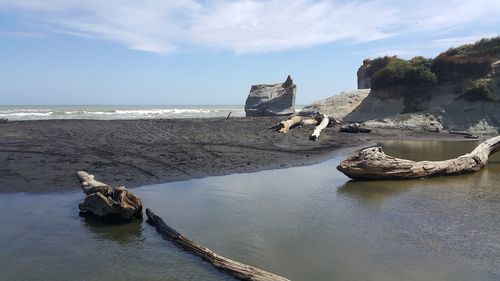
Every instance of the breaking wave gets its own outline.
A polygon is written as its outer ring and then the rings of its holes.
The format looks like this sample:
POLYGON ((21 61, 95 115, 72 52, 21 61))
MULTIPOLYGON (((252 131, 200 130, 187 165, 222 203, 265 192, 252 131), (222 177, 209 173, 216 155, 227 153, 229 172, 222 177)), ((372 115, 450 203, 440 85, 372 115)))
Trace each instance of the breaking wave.
POLYGON ((6 118, 10 120, 36 120, 59 119, 90 119, 103 120, 126 119, 145 119, 168 118, 199 118, 226 117, 231 111, 231 116, 237 117, 241 117, 245 115, 244 110, 242 106, 223 106, 175 107, 171 106, 152 108, 140 108, 137 106, 126 107, 122 106, 112 107, 114 106, 103 106, 83 107, 75 106, 31 107, 0 106, 0 118, 6 118))

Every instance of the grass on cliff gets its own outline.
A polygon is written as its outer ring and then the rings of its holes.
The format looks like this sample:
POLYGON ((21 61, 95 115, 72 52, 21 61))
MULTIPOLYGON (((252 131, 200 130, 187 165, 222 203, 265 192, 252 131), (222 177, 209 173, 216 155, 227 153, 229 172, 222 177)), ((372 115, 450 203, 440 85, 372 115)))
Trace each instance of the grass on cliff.
POLYGON ((429 86, 434 84, 437 80, 435 75, 430 71, 431 59, 420 57, 416 57, 408 61, 402 59, 395 56, 391 57, 386 56, 386 57, 377 58, 370 62, 367 71, 367 75, 370 75, 373 89, 378 89, 396 85, 419 86, 429 86))
POLYGON ((487 39, 482 39, 473 44, 468 44, 455 48, 451 48, 437 56, 432 62, 431 68, 432 72, 436 74, 438 81, 442 82, 451 81, 457 81, 465 79, 478 79, 487 75, 491 70, 491 64, 500 59, 500 36, 487 39))
POLYGON ((380 89, 395 86, 401 86, 424 89, 430 87, 439 82, 463 82, 476 80, 484 78, 491 72, 491 64, 500 59, 500 36, 487 39, 482 39, 473 44, 464 45, 456 48, 451 48, 432 59, 421 57, 415 57, 410 60, 406 60, 393 56, 380 57, 372 60, 365 60, 366 74, 371 80, 373 89, 380 89))
POLYGON ((486 79, 481 79, 471 82, 467 87, 464 92, 463 96, 465 100, 473 102, 476 101, 490 101, 494 100, 494 96, 493 91, 491 79, 485 78, 486 79))

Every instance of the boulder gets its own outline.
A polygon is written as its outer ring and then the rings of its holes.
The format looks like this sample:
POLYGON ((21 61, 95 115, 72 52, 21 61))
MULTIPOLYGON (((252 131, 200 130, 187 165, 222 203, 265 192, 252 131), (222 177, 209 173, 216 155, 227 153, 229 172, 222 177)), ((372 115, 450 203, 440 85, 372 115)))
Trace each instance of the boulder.
POLYGON ((342 119, 351 112, 367 97, 370 92, 370 89, 363 89, 359 90, 355 90, 351 91, 343 92, 323 100, 317 101, 303 108, 299 113, 299 115, 306 116, 312 115, 320 112, 336 119, 342 119))
POLYGON ((5 123, 9 122, 9 120, 5 118, 0 118, 0 123, 5 123))
POLYGON ((289 75, 284 83, 268 85, 266 84, 256 85, 252 85, 251 89, 246 101, 245 108, 246 116, 249 117, 274 116, 287 116, 295 113, 295 108, 296 86, 289 75))
POLYGON ((87 196, 83 202, 79 204, 79 209, 83 212, 87 212, 101 218, 107 218, 125 220, 131 220, 135 218, 142 218, 142 201, 138 196, 128 191, 125 187, 121 186, 113 188, 106 184, 95 180, 93 175, 90 175, 83 171, 79 171, 77 175, 81 182, 81 186, 83 191, 87 196))

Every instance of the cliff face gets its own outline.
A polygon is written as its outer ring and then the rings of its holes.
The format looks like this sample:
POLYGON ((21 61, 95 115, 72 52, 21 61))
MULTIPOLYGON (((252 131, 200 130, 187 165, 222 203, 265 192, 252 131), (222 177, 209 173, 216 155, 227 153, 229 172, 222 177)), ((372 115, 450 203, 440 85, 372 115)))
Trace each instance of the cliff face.
POLYGON ((475 132, 492 133, 497 132, 500 124, 500 37, 489 39, 484 39, 472 44, 450 49, 433 59, 417 57, 407 61, 396 57, 385 57, 372 60, 365 60, 362 67, 358 71, 358 83, 362 77, 369 76, 371 84, 371 91, 367 98, 362 101, 359 106, 345 117, 345 121, 367 121, 374 126, 406 128, 419 128, 425 130, 447 129, 452 130, 469 130, 475 132))
POLYGON ((499 134, 500 122, 500 101, 485 101, 469 102, 462 99, 460 100, 455 100, 439 108, 435 108, 420 112, 396 115, 379 119, 369 120, 363 123, 368 127, 408 129, 419 131, 435 131, 437 132, 445 130, 450 131, 466 131, 475 134, 487 134, 492 135, 499 134))
POLYGON ((491 81, 492 79, 492 85, 494 97, 498 100, 500 100, 500 60, 499 60, 492 64, 492 76, 491 81))
POLYGON ((372 61, 368 59, 363 60, 363 65, 360 66, 357 72, 357 88, 360 89, 370 89, 371 87, 371 77, 367 71, 370 66, 372 61))
POLYGON ((283 83, 269 85, 265 84, 257 85, 252 85, 251 89, 246 101, 245 108, 246 116, 249 117, 272 116, 283 116, 290 115, 295 113, 295 108, 296 86, 290 76, 288 76, 286 81, 283 83))

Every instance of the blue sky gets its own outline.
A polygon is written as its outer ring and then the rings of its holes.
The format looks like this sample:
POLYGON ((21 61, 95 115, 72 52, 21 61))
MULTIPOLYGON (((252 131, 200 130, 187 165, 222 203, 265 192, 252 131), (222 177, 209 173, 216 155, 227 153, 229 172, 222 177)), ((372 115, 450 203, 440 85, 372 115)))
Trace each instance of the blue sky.
POLYGON ((283 82, 289 73, 298 85, 297 103, 303 104, 331 96, 340 91, 356 89, 356 71, 364 58, 385 55, 396 55, 405 58, 421 55, 433 57, 449 47, 473 42, 480 38, 498 36, 500 31, 500 0, 450 1, 428 0, 410 1, 375 0, 371 1, 316 1, 310 0, 222 1, 171 0, 167 1, 29 0, 0 0, 0 104, 243 104, 252 84, 283 82))

